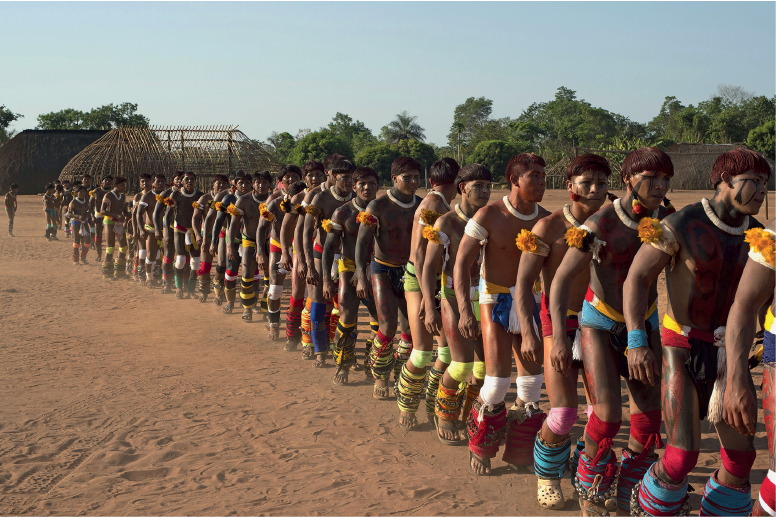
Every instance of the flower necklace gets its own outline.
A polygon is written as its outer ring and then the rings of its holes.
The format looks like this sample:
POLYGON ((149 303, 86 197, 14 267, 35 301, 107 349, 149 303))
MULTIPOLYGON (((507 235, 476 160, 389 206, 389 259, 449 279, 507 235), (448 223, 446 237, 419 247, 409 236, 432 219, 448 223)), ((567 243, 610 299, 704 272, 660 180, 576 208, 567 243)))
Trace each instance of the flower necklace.
POLYGON ((428 195, 432 194, 438 196, 442 201, 446 209, 449 211, 451 208, 449 204, 443 194, 437 191, 429 191, 428 195))
POLYGON ((726 224, 722 221, 719 218, 714 212, 709 203, 708 198, 702 198, 702 203, 705 213, 714 225, 721 230, 729 234, 738 236, 743 235, 745 230, 748 226, 748 216, 742 225, 738 227, 732 227, 726 224))
POLYGON ((353 193, 351 192, 346 196, 340 196, 336 193, 335 188, 333 185, 329 190, 333 197, 338 201, 342 202, 346 202, 352 198, 353 193))
POLYGON ((388 192, 387 190, 387 195, 391 201, 403 208, 405 208, 405 209, 414 207, 415 203, 415 200, 413 195, 413 199, 408 203, 405 203, 400 201, 395 197, 393 195, 390 190, 388 192))
POLYGON ((503 201, 506 207, 511 214, 517 218, 523 220, 528 221, 534 219, 538 214, 538 204, 535 203, 534 209, 532 213, 528 215, 525 215, 517 211, 508 200, 508 196, 504 196, 503 201))
MULTIPOLYGON (((613 204, 616 212, 620 220, 624 224, 629 228, 633 230, 637 230, 639 223, 630 218, 627 213, 623 210, 621 205, 621 201, 619 198, 614 200, 613 204)), ((658 218, 658 210, 654 210, 652 214, 652 218, 658 218)))
POLYGON ((471 218, 465 215, 461 209, 459 204, 456 204, 455 207, 456 214, 467 223, 471 218))
POLYGON ((570 205, 566 204, 563 209, 564 215, 568 222, 569 222, 575 227, 580 227, 582 223, 581 223, 575 218, 571 212, 570 207, 570 205))

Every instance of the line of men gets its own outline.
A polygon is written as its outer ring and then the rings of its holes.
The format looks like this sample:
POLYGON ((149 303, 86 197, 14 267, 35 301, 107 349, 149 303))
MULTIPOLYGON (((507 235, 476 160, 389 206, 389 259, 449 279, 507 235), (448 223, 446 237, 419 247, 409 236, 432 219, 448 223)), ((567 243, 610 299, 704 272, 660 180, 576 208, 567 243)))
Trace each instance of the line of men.
MULTIPOLYGON (((258 297, 266 302, 269 338, 278 339, 284 279, 291 278, 285 350, 303 349, 302 357, 323 368, 331 351, 337 369, 332 382, 345 386, 351 368, 374 378, 374 399, 397 399, 400 425, 412 429, 425 390, 425 408, 441 442, 452 446, 468 440, 471 473, 486 476, 505 437, 503 460, 514 469, 535 468, 538 503, 551 510, 564 508, 561 480, 570 469, 583 514, 688 515, 688 475, 698 462, 701 419, 715 424, 721 445, 722 467, 712 473, 703 491, 700 515, 746 515, 753 511, 749 475, 756 453, 753 443, 758 407, 748 359, 759 313, 765 330, 763 389, 770 467, 753 514, 774 515, 773 381, 774 373, 774 233, 756 220, 772 172, 761 155, 741 148, 721 155, 709 173, 715 194, 676 212, 666 197, 674 171, 670 158, 657 148, 644 147, 625 156, 620 177, 628 192, 621 200, 607 192, 611 170, 606 159, 590 153, 573 159, 566 171, 570 203, 552 214, 539 205, 546 189, 544 159, 529 152, 512 157, 505 170, 509 194, 489 204, 492 176, 488 168, 475 163, 461 167, 449 157, 435 162, 428 173, 432 189, 422 198, 416 195, 422 167, 411 157, 399 157, 391 166, 392 188, 378 198, 378 176, 372 168, 355 166, 341 155, 280 168, 278 189, 269 193, 269 173, 237 174, 230 189, 228 178, 215 176, 210 193, 196 191, 194 173, 179 173, 165 190, 163 177, 144 177, 133 207, 125 203, 123 177, 94 190, 88 206, 108 230, 103 269, 106 279, 124 276, 128 233, 137 243, 137 274, 145 273, 146 284, 171 293, 173 268, 177 297, 207 300, 211 285, 224 314, 234 311, 238 281, 243 320, 251 322, 258 297), (577 383, 580 369, 588 400, 586 430, 572 452, 570 432, 578 417, 577 383), (628 388, 630 423, 628 442, 619 460, 611 444, 622 424, 621 378, 628 388), (359 304, 371 314, 363 366, 355 360, 359 304), (657 277, 665 270, 669 303, 660 329, 657 307, 657 277), (508 411, 505 404, 515 361, 517 401, 508 411), (551 407, 546 415, 538 405, 544 383, 551 407), (654 450, 664 447, 659 428, 666 422, 667 449, 660 459, 654 450), (116 240, 120 241, 118 258, 112 260, 116 240)), ((68 210, 74 229, 85 222, 83 183, 68 210)))

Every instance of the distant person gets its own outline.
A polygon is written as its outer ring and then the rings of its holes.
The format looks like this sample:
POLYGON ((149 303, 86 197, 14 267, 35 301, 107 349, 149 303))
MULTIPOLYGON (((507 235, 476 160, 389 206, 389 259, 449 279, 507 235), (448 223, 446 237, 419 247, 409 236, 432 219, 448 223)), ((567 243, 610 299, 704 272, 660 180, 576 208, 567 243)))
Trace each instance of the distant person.
POLYGON ((89 229, 88 189, 85 186, 79 185, 76 190, 76 197, 72 199, 67 208, 66 215, 71 224, 74 241, 73 246, 73 253, 72 257, 74 265, 87 264, 86 257, 91 244, 91 235, 89 229))
POLYGON ((107 244, 102 269, 104 280, 113 280, 125 277, 126 254, 128 249, 125 222, 128 214, 126 204, 125 190, 127 185, 127 178, 117 177, 115 181, 113 188, 103 196, 99 212, 100 212, 106 232, 107 244), (113 256, 117 239, 119 243, 119 252, 115 262, 113 256))
POLYGON ((58 204, 55 193, 55 188, 54 184, 48 184, 46 187, 46 193, 43 197, 44 209, 46 216, 47 227, 45 237, 49 240, 59 240, 56 238, 57 224, 57 208, 58 204))
POLYGON ((15 215, 18 206, 17 197, 19 186, 14 182, 10 187, 9 192, 6 193, 5 200, 5 205, 6 213, 9 219, 8 226, 8 235, 14 237, 13 231, 13 227, 15 215))
MULTIPOLYGON (((102 204, 103 197, 113 188, 113 178, 110 174, 102 178, 101 186, 94 189, 89 192, 90 198, 90 210, 93 210, 94 224, 92 230, 94 234, 95 249, 97 253, 97 260, 102 261, 102 239, 104 223, 103 216, 100 212, 100 208, 102 204)), ((84 184, 88 189, 87 178, 90 182, 91 178, 86 175, 84 177, 84 184)))
POLYGON ((60 212, 60 229, 64 228, 65 233, 68 238, 71 237, 70 219, 64 215, 68 210, 69 205, 73 200, 75 196, 70 180, 63 180, 62 185, 63 189, 62 198, 62 202, 60 212))

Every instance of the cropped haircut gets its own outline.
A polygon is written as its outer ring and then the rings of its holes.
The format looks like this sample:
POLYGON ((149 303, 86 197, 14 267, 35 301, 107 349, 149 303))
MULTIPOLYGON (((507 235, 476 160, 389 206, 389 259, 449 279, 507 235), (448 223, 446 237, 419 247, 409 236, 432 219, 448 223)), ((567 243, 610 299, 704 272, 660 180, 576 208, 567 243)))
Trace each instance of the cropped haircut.
POLYGON ((331 170, 335 162, 346 159, 346 157, 340 154, 334 153, 334 154, 327 156, 324 161, 323 166, 324 170, 331 170))
POLYGON ((53 183, 49 183, 51 184, 46 185, 45 190, 54 189, 55 187, 53 183))
POLYGON ((375 170, 370 167, 363 166, 356 169, 353 175, 353 183, 355 184, 369 177, 373 177, 379 185, 379 176, 375 170))
POLYGON ((302 181, 299 181, 294 183, 289 187, 288 192, 289 197, 292 197, 304 191, 307 187, 306 183, 302 181))
MULTIPOLYGON (((285 164, 280 167, 277 178, 280 182, 288 174, 296 173, 301 178, 303 174, 301 169, 297 166, 289 163, 290 164, 285 164)), ((309 160, 304 166, 306 168, 310 162, 309 160)), ((320 168, 322 171, 322 166, 320 168)))
POLYGON ((58 192, 63 192, 64 190, 64 188, 62 184, 60 183, 61 184, 56 184, 56 186, 55 187, 58 192))
POLYGON ((568 165, 566 169, 566 177, 569 181, 575 176, 581 175, 585 172, 597 172, 604 173, 608 178, 611 174, 611 169, 607 160, 602 156, 594 154, 583 154, 573 159, 568 165))
POLYGON ((184 171, 177 170, 173 175, 173 179, 174 178, 182 177, 184 175, 184 171))
POLYGON ((164 182, 166 182, 166 178, 164 174, 162 173, 156 173, 153 175, 153 179, 160 179, 164 182))
POLYGON ((91 180, 92 176, 89 174, 84 174, 80 177, 83 178, 90 178, 91 180))
POLYGON ((54 182, 55 185, 57 185, 61 184, 61 181, 59 179, 55 179, 54 182))
POLYGON ((234 180, 235 182, 240 181, 246 181, 250 183, 252 183, 252 178, 250 174, 244 172, 244 171, 241 170, 236 173, 234 180))
POLYGON ((772 172, 770 166, 762 156, 754 151, 747 149, 734 149, 719 156, 713 165, 710 176, 713 188, 716 188, 722 180, 722 173, 727 172, 731 177, 742 174, 750 170, 756 173, 766 175, 770 179, 772 172))
POLYGON ((472 163, 461 168, 455 179, 456 187, 456 191, 460 193, 460 185, 470 181, 481 180, 492 182, 492 175, 490 170, 486 166, 476 163, 472 163))
POLYGON ((429 169, 429 179, 433 185, 449 184, 455 182, 458 174, 461 169, 460 165, 453 159, 446 157, 434 162, 429 169))
POLYGON ((666 153, 659 149, 654 147, 642 147, 628 154, 625 158, 622 165, 621 179, 624 184, 629 180, 631 176, 645 171, 662 172, 666 174, 671 178, 674 174, 674 168, 671 159, 666 153))
POLYGON ((196 180, 197 176, 193 171, 187 171, 183 172, 182 176, 190 175, 191 176, 196 180))
POLYGON ((348 160, 343 159, 335 161, 331 165, 331 173, 334 175, 346 173, 351 173, 357 168, 354 164, 348 160))
POLYGON ((66 179, 62 181, 62 184, 67 183, 71 183, 71 180, 67 179, 66 179))
POLYGON ((265 170, 261 171, 259 171, 254 174, 254 181, 266 180, 267 182, 272 183, 272 177, 269 171, 265 170))
POLYGON ((79 186, 78 184, 76 191, 77 193, 81 191, 82 190, 88 190, 87 187, 82 184, 80 184, 79 186))
POLYGON ((546 162, 542 157, 532 153, 521 153, 511 158, 505 170, 505 177, 508 182, 512 183, 513 175, 518 177, 528 169, 532 165, 536 165, 544 167, 546 166, 546 162))
POLYGON ((218 180, 219 180, 227 184, 229 183, 229 179, 227 175, 221 174, 216 174, 212 177, 211 184, 212 185, 218 180))
MULTIPOLYGON (((300 177, 305 176, 312 171, 318 170, 325 173, 324 164, 316 160, 308 160, 302 167, 301 171, 299 171, 297 166, 297 172, 299 173, 300 177)), ((287 165, 292 165, 291 163, 287 165)))
POLYGON ((15 183, 13 183, 10 185, 10 189, 19 188, 19 185, 15 183))
POLYGON ((106 180, 110 180, 113 181, 114 179, 112 175, 107 175, 102 177, 101 182, 106 180))
POLYGON ((114 182, 114 186, 117 185, 128 182, 126 181, 128 180, 124 177, 117 177, 114 182))
POLYGON ((152 180, 152 175, 149 173, 143 173, 140 175, 140 179, 152 180))
POLYGON ((411 157, 407 156, 401 156, 392 162, 391 169, 391 176, 397 176, 413 170, 420 172, 422 170, 421 166, 418 161, 411 157))

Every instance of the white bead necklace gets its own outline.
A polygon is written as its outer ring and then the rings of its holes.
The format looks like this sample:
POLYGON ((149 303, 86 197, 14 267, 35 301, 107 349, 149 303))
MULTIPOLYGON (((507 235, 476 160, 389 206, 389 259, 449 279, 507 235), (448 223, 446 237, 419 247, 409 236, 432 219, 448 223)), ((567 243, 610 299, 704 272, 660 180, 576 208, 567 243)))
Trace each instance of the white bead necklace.
POLYGON ((432 190, 426 195, 430 195, 432 194, 438 196, 442 201, 448 212, 451 208, 444 195, 438 191, 434 191, 432 190))
POLYGON ((511 214, 517 218, 522 220, 529 221, 535 218, 538 214, 538 204, 535 203, 534 209, 532 213, 528 215, 525 215, 517 211, 508 200, 508 196, 504 196, 503 201, 506 207, 511 214))
POLYGON ((581 223, 575 218, 571 212, 570 207, 570 205, 566 204, 563 209, 564 215, 568 222, 569 222, 575 227, 580 227, 582 223, 581 223))
POLYGON ((392 202, 405 209, 414 207, 415 203, 415 202, 414 195, 412 200, 408 203, 401 202, 397 198, 393 196, 390 190, 388 192, 387 190, 387 195, 392 202))
POLYGON ((714 212, 709 203, 708 199, 704 197, 702 200, 702 205, 707 216, 716 227, 729 234, 739 236, 744 234, 744 231, 749 227, 749 218, 747 217, 743 224, 738 227, 732 227, 726 224, 722 221, 719 218, 714 212))

